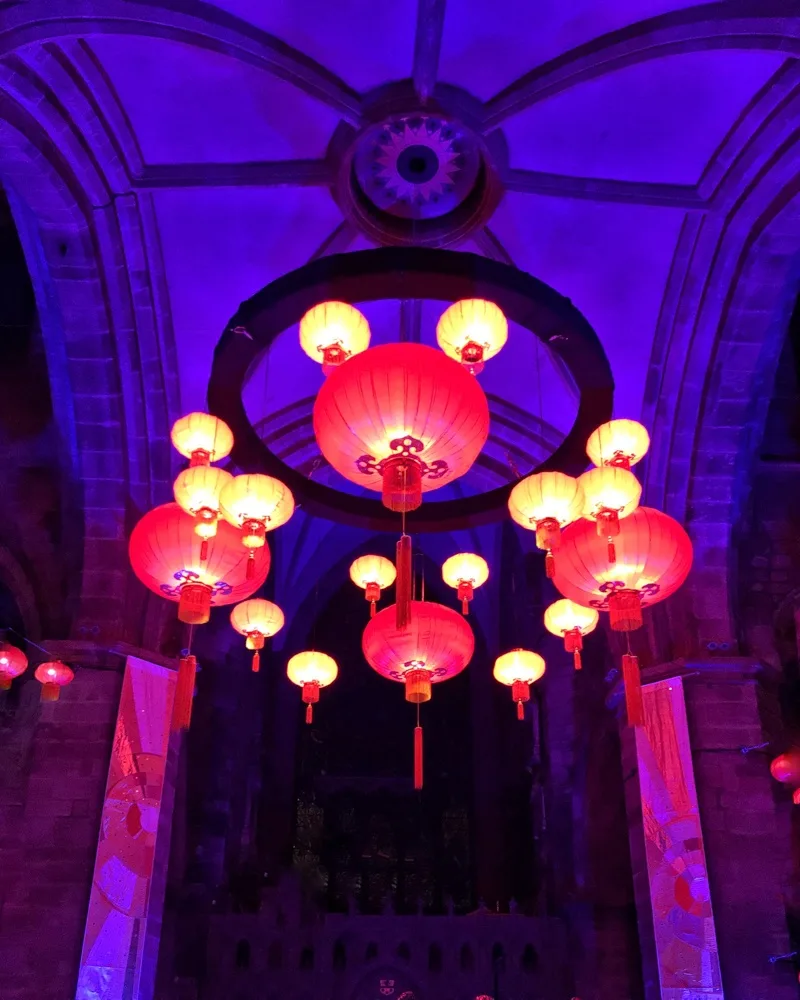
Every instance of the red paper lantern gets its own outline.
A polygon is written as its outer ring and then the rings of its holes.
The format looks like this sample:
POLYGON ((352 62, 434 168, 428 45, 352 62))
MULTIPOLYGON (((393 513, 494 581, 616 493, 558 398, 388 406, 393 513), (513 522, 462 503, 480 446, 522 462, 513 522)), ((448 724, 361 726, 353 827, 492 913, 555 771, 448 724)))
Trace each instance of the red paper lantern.
POLYGON ((14 679, 24 673, 28 665, 28 660, 26 654, 16 646, 3 642, 0 646, 0 690, 9 690, 14 679))
POLYGON ((795 784, 800 785, 800 752, 793 750, 779 755, 773 759, 770 765, 770 771, 772 776, 775 780, 785 784, 795 784))
POLYGON ((313 412, 314 431, 320 449, 333 468, 353 483, 383 493, 383 502, 390 510, 413 511, 421 502, 421 494, 452 482, 469 470, 487 440, 489 428, 489 407, 482 388, 459 363, 427 345, 396 343, 372 348, 355 356, 331 374, 318 393, 313 412))
POLYGON ((178 618, 190 624, 202 624, 209 620, 211 606, 234 604, 248 597, 263 584, 269 571, 270 553, 267 544, 255 550, 253 557, 253 576, 248 576, 249 551, 242 546, 240 532, 225 521, 219 520, 215 537, 203 540, 195 533, 195 520, 175 503, 168 503, 155 508, 144 515, 134 528, 129 542, 129 557, 134 573, 145 586, 160 596, 179 603, 178 618), (200 550, 205 543, 208 547, 207 556, 203 558, 200 550))
POLYGON ((517 704, 517 716, 520 721, 525 720, 524 704, 530 700, 530 685, 544 676, 546 665, 544 659, 538 654, 529 650, 517 648, 507 653, 503 654, 496 659, 493 669, 493 676, 502 684, 511 687, 512 699, 517 704))
POLYGON ((61 661, 51 661, 40 664, 33 675, 42 684, 41 701, 58 701, 61 688, 70 684, 74 678, 74 673, 72 669, 61 661))
MULTIPOLYGON (((692 562, 692 545, 687 533, 676 520, 653 508, 641 507, 620 521, 619 532, 615 539, 616 563, 609 563, 606 539, 597 536, 595 523, 582 519, 565 528, 553 583, 563 595, 578 604, 609 612, 611 628, 618 631, 633 631, 643 625, 642 608, 667 598, 679 588, 688 575, 692 562)), ((638 725, 643 718, 637 658, 629 654, 622 659, 629 721, 638 725)))
POLYGON ((594 609, 585 607, 567 599, 561 599, 550 605, 544 612, 544 622, 546 629, 554 635, 563 637, 566 651, 573 653, 574 668, 579 671, 582 667, 581 658, 581 651, 583 647, 583 637, 595 629, 599 620, 599 613, 594 609))
POLYGON ((313 650, 299 653, 291 657, 287 665, 287 675, 290 681, 302 688, 302 700, 306 705, 306 712, 305 721, 309 726, 313 721, 313 705, 319 702, 319 696, 321 688, 328 686, 338 677, 338 666, 333 658, 326 654, 318 651, 313 650))
MULTIPOLYGON (((384 677, 405 684, 406 700, 418 705, 431 699, 432 685, 450 679, 466 668, 474 653, 474 635, 463 617, 451 608, 431 602, 412 601, 410 622, 403 629, 397 629, 395 608, 390 606, 379 612, 366 626, 362 639, 362 650, 369 665, 384 677)), ((414 782, 417 789, 422 788, 422 729, 418 722, 414 735, 415 763, 414 782)))
POLYGON ((260 650, 264 648, 266 638, 272 638, 285 625, 285 617, 282 610, 275 603, 262 599, 250 599, 234 607, 230 616, 231 625, 238 632, 246 637, 246 648, 254 651, 252 662, 252 672, 258 672, 260 668, 260 650))

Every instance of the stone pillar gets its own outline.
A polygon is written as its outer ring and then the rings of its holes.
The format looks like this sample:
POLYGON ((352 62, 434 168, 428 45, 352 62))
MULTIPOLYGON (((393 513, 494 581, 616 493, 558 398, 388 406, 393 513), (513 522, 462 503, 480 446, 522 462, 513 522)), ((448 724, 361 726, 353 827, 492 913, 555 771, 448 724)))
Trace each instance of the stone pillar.
MULTIPOLYGON (((797 1000, 797 983, 791 963, 770 963, 770 958, 790 951, 782 896, 790 866, 789 816, 777 806, 769 770, 769 749, 755 749, 769 740, 770 714, 774 701, 770 677, 763 666, 749 659, 723 658, 701 662, 682 661, 650 668, 645 673, 646 726, 638 732, 626 729, 623 756, 631 830, 631 844, 647 1000, 672 1000, 719 996, 707 974, 705 985, 688 983, 682 991, 664 988, 661 975, 668 961, 654 923, 668 918, 673 907, 676 922, 694 910, 687 896, 681 909, 679 896, 700 886, 703 877, 684 879, 688 886, 679 885, 683 862, 706 865, 724 1000, 797 1000), (657 876, 652 857, 646 857, 644 824, 671 826, 680 811, 691 814, 691 789, 683 794, 681 809, 676 809, 673 794, 662 794, 661 784, 670 786, 673 775, 684 789, 694 777, 701 840, 691 833, 688 820, 686 848, 657 876), (658 722, 653 715, 656 689, 671 699, 680 685, 683 689, 680 705, 660 706, 664 716, 658 722), (693 773, 681 782, 682 761, 690 759, 693 773), (653 801, 662 801, 666 811, 660 816, 654 815, 653 801), (685 754, 680 745, 686 739, 685 754)), ((686 937, 690 930, 688 916, 685 929, 676 935, 686 937)))

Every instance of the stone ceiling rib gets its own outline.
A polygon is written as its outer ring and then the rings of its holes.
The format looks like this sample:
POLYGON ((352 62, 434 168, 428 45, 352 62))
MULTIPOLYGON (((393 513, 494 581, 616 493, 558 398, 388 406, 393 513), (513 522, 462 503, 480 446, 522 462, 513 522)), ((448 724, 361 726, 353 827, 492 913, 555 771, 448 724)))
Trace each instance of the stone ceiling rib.
POLYGON ((344 220, 322 243, 311 256, 308 262, 327 256, 343 252, 349 248, 356 238, 358 234, 357 230, 348 220, 344 220))
POLYGON ((170 188, 266 187, 287 186, 299 187, 328 185, 332 178, 330 166, 325 160, 287 160, 243 163, 212 163, 154 164, 143 167, 140 176, 134 179, 133 186, 138 190, 152 190, 170 188))
POLYGON ((521 77, 487 102, 484 129, 488 130, 537 103, 579 84, 632 65, 657 58, 702 50, 725 49, 781 50, 789 56, 800 57, 800 10, 790 0, 732 0, 726 3, 712 3, 673 12, 637 23, 600 37, 538 67, 521 77))
POLYGON ((436 83, 442 42, 446 4, 446 0, 418 0, 416 31, 412 77, 415 90, 422 104, 426 104, 433 91, 436 83))
POLYGON ((29 0, 24 4, 0 10, 0 56, 31 43, 70 37, 104 34, 131 34, 165 39, 211 50, 246 62, 290 83, 305 93, 334 109, 348 121, 359 122, 361 115, 360 97, 336 76, 314 61, 266 32, 207 3, 197 2, 191 4, 191 13, 166 0, 159 2, 138 2, 134 0, 29 0))
POLYGON ((706 203, 694 186, 676 184, 645 182, 569 176, 530 170, 509 168, 503 175, 504 186, 510 191, 556 197, 627 204, 659 206, 686 210, 705 209, 706 203))

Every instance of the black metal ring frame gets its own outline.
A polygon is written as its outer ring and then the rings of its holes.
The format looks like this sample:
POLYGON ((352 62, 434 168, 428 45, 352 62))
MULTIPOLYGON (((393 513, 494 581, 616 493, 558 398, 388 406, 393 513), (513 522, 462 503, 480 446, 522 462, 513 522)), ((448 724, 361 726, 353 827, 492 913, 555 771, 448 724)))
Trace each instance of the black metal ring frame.
MULTIPOLYGON (((580 391, 580 401, 574 425, 558 449, 535 470, 557 470, 576 475, 586 467, 585 442, 593 430, 611 417, 614 385, 608 360, 594 330, 572 303, 545 284, 511 266, 469 253, 417 247, 391 247, 323 257, 279 278, 242 304, 216 346, 208 392, 209 411, 227 422, 234 434, 233 462, 245 472, 263 472, 284 481, 308 514, 374 530, 398 531, 399 516, 383 507, 380 500, 354 496, 306 478, 275 455, 258 436, 246 413, 241 395, 248 373, 281 332, 299 322, 307 310, 326 300, 355 303, 380 300, 429 299, 450 302, 465 298, 482 298, 495 302, 510 320, 532 332, 562 359, 580 391), (248 335, 235 331, 243 326, 248 335)), ((481 494, 456 500, 425 502, 407 518, 413 532, 450 531, 499 520, 505 515, 513 482, 481 494)))

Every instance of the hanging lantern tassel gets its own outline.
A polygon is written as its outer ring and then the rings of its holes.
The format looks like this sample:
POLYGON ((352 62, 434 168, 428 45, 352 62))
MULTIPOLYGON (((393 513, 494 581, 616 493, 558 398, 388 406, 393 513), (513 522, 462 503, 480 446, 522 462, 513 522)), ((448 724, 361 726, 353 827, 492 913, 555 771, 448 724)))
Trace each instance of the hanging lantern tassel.
POLYGON ((609 564, 616 564, 616 549, 613 541, 610 537, 608 540, 608 558, 609 564))
POLYGON ((555 560, 552 552, 548 550, 545 557, 545 561, 546 577, 549 579, 553 579, 555 575, 555 560))
POLYGON ((628 724, 637 727, 642 725, 644 720, 640 672, 638 658, 632 654, 624 654, 622 658, 623 677, 625 690, 628 724))
POLYGON ((403 534, 397 543, 396 552, 396 626, 398 630, 406 628, 410 622, 412 593, 412 547, 410 535, 403 534))
POLYGON ((302 687, 302 699, 306 704, 305 723, 310 726, 313 722, 313 705, 319 702, 320 683, 316 681, 306 681, 302 687))
POLYGON ((200 553, 200 557, 201 561, 206 561, 208 557, 208 538, 203 538, 201 544, 200 553))
POLYGON ((365 592, 365 599, 370 602, 370 618, 375 617, 376 611, 376 604, 380 597, 381 589, 379 584, 373 581, 366 583, 365 592))
POLYGON ((264 648, 265 640, 265 636, 259 632, 255 631, 247 634, 246 639, 246 647, 255 651, 252 660, 252 672, 257 673, 260 669, 260 650, 264 648))
POLYGON ((474 598, 474 589, 472 581, 460 581, 458 587, 457 594, 462 603, 462 612, 466 617, 469 613, 469 602, 474 598))
POLYGON ((613 540, 620 532, 620 524, 619 515, 617 511, 609 509, 603 509, 597 513, 597 531, 598 535, 607 537, 608 545, 607 551, 609 564, 616 564, 616 548, 613 540))
POLYGON ((574 628, 564 633, 565 648, 567 652, 572 652, 574 660, 574 670, 582 670, 581 651, 583 647, 582 634, 579 628, 574 628))
POLYGON ((519 680, 514 680, 512 687, 512 697, 517 705, 517 719, 524 722, 525 716, 525 703, 530 700, 530 686, 528 682, 519 680))
POLYGON ((423 730, 421 726, 417 725, 414 731, 414 790, 421 790, 423 786, 423 730))
POLYGON ((180 658, 175 692, 172 718, 171 731, 176 732, 182 730, 188 730, 190 725, 196 673, 196 657, 191 655, 180 658))
POLYGON ((260 669, 260 654, 258 650, 256 650, 253 655, 252 662, 252 672, 257 673, 260 669))

